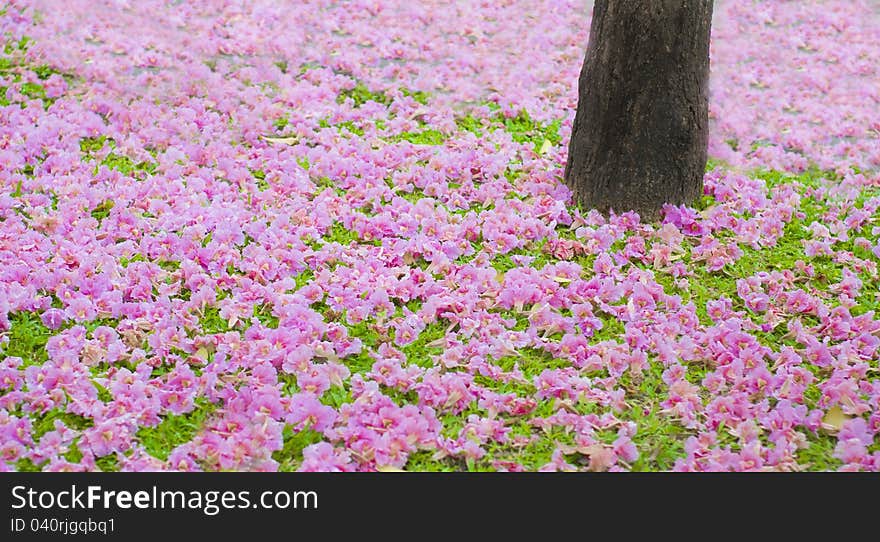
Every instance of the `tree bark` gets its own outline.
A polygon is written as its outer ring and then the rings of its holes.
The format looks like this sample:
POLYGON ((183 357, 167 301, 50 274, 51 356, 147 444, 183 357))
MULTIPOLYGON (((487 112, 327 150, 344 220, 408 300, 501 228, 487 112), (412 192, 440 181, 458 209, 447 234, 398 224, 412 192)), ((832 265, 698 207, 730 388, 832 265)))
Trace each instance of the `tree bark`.
POLYGON ((564 182, 574 191, 575 201, 585 208, 594 208, 604 213, 634 210, 646 221, 658 219, 663 203, 686 204, 700 198, 707 159, 708 115, 709 41, 714 0, 596 0, 587 50, 579 79, 579 99, 570 142, 564 182))

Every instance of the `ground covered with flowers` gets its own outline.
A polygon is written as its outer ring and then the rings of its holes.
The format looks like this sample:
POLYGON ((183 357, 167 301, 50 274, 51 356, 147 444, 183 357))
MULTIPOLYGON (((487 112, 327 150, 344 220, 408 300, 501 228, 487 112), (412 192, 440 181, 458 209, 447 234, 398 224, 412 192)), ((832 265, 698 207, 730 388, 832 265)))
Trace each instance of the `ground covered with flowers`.
POLYGON ((581 0, 434 1, 374 0, 139 2, 12 0, 0 20, 0 470, 880 470, 880 280, 880 3, 865 0, 785 1, 717 0, 713 33, 710 161, 703 199, 693 207, 666 208, 662 222, 647 224, 630 212, 607 217, 575 208, 561 179, 589 19, 581 0))

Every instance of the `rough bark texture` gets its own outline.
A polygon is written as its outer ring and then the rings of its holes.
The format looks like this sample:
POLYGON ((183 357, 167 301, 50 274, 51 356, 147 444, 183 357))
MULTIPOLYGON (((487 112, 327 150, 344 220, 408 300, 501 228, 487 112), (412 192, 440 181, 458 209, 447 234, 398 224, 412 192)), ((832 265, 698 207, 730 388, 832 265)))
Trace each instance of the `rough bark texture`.
POLYGON ((713 0, 596 0, 588 46, 579 81, 579 102, 574 122, 565 174, 566 184, 573 190, 576 202, 584 208, 594 208, 604 212, 636 210, 645 221, 657 219, 663 203, 681 204, 693 202, 701 195, 707 157, 708 115, 709 40, 713 6, 713 0))

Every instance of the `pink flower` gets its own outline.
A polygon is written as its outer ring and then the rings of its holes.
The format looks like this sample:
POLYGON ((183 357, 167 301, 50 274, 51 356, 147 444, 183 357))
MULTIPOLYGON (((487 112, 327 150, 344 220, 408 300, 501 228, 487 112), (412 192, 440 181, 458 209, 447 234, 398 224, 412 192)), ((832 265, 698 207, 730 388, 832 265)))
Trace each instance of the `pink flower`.
POLYGON ((870 446, 874 440, 874 435, 868 428, 866 421, 860 417, 856 417, 848 420, 844 423, 838 435, 838 442, 834 452, 834 456, 844 462, 845 465, 857 463, 862 463, 868 460, 867 446, 870 446))
POLYGON ((53 308, 45 310, 41 316, 42 321, 50 330, 58 329, 62 324, 65 317, 65 312, 58 309, 53 308))
POLYGON ((307 393, 298 393, 290 398, 285 417, 285 421, 298 429, 308 428, 320 432, 324 431, 332 425, 337 417, 337 413, 330 407, 323 405, 314 395, 307 393))
POLYGON ((538 471, 545 472, 573 472, 577 470, 575 466, 567 462, 563 453, 559 448, 558 448, 553 451, 550 462, 540 467, 538 471))

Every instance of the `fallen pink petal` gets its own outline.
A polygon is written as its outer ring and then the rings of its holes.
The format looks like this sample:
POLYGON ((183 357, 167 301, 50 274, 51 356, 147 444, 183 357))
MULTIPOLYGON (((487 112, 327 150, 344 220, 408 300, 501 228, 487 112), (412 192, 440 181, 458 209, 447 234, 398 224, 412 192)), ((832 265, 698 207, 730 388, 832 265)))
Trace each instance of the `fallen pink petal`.
POLYGON ((581 0, 452 1, 165 1, 13 0, 0 16, 0 471, 880 471, 880 3, 870 0, 716 1, 712 20, 708 158, 701 196, 693 205, 666 204, 658 220, 578 207, 563 179, 591 17, 581 0))

